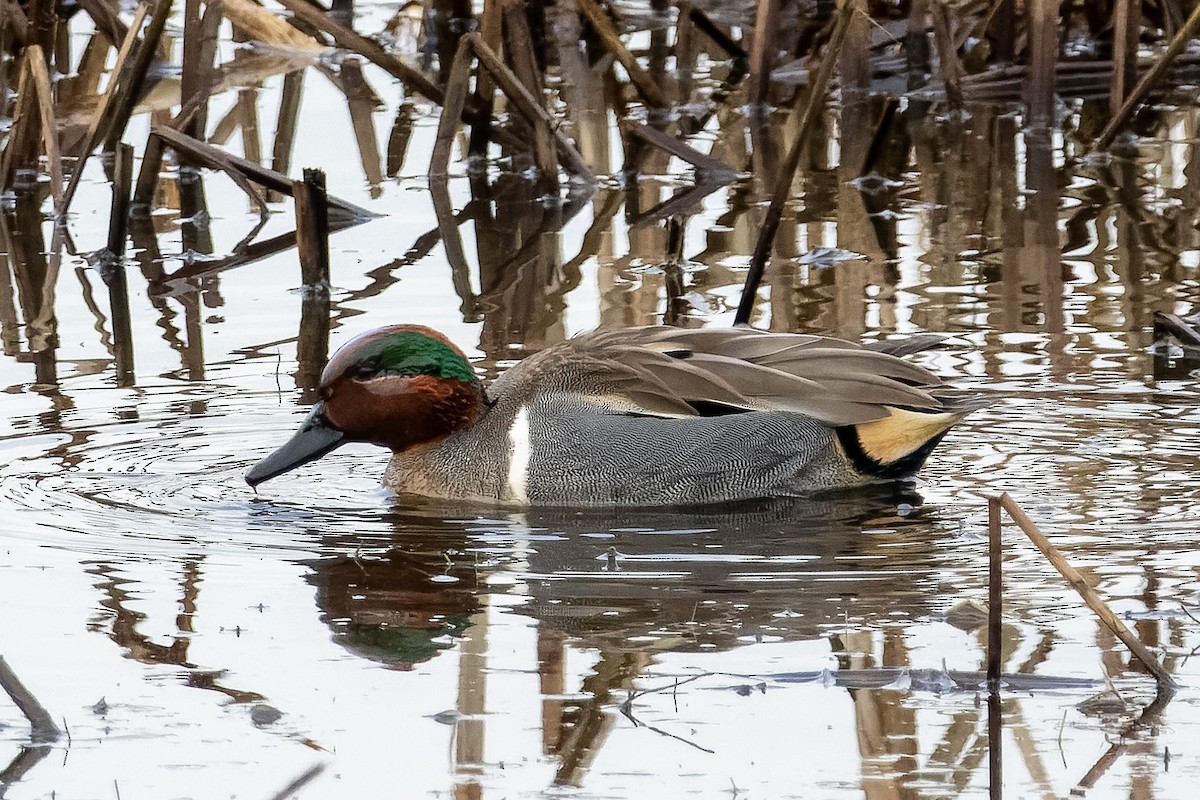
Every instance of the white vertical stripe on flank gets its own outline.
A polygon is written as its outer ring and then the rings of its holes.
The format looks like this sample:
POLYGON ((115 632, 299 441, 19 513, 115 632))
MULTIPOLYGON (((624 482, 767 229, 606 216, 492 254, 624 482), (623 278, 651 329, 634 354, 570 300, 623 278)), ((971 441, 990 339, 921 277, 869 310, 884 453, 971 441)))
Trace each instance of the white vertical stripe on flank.
POLYGON ((530 428, 528 406, 522 406, 518 411, 509 430, 510 456, 507 478, 509 498, 519 502, 528 502, 527 485, 527 478, 530 459, 530 428))

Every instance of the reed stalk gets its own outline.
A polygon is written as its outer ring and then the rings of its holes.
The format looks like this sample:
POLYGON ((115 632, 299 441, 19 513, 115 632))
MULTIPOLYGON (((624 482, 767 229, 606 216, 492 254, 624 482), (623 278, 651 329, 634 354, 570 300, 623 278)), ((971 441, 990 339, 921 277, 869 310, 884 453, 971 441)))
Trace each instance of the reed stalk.
POLYGON ((786 204, 791 195, 792 183, 801 158, 808 143, 808 134, 822 108, 825 95, 854 11, 850 4, 844 4, 839 8, 831 38, 818 68, 813 76, 805 101, 795 137, 784 164, 778 174, 773 195, 753 253, 734 322, 735 326, 748 324, 765 267, 770 258, 786 204))

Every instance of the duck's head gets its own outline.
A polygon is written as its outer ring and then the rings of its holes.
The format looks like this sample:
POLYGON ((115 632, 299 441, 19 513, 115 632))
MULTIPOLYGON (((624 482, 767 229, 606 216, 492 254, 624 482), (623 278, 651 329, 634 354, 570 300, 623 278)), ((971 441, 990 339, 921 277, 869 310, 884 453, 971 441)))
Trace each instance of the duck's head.
POLYGON ((483 410, 486 400, 480 383, 463 353, 441 334, 424 326, 396 325, 367 332, 351 340, 334 354, 322 373, 319 390, 321 396, 292 439, 253 467, 244 478, 252 486, 319 458, 346 442, 366 442, 391 448, 394 452, 436 441, 474 423, 483 410))

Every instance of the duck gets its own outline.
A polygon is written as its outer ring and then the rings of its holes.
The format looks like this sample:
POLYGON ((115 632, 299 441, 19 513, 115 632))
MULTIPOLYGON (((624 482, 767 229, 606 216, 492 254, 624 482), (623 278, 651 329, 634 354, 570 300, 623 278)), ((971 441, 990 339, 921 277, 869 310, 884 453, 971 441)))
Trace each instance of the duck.
POLYGON ((747 328, 634 327, 591 331, 545 348, 512 366, 486 388, 465 354, 443 334, 421 325, 396 324, 365 332, 338 349, 322 372, 317 401, 293 437, 244 475, 251 487, 315 460, 348 442, 366 442, 392 450, 383 481, 397 495, 520 506, 697 506, 824 492, 912 478, 947 432, 979 405, 958 397, 937 375, 903 357, 942 340, 933 334, 861 344, 816 334, 768 332, 747 328))

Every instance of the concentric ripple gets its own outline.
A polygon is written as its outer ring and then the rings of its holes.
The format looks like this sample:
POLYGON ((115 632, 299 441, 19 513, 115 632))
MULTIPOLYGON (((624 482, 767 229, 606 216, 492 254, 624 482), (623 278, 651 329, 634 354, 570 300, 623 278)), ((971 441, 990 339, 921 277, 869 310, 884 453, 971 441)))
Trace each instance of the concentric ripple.
POLYGON ((16 510, 5 523, 10 536, 84 552, 137 551, 168 553, 199 548, 229 554, 274 550, 288 552, 311 550, 318 541, 341 530, 364 534, 389 532, 387 498, 378 483, 387 455, 374 448, 348 447, 317 469, 300 471, 255 493, 243 482, 246 469, 289 435, 301 411, 265 406, 253 398, 230 399, 216 394, 192 400, 205 406, 203 413, 180 413, 178 397, 160 402, 152 395, 138 404, 136 418, 101 420, 89 411, 77 426, 73 414, 64 414, 58 430, 0 441, 0 451, 7 462, 0 472, 0 505, 16 510))

